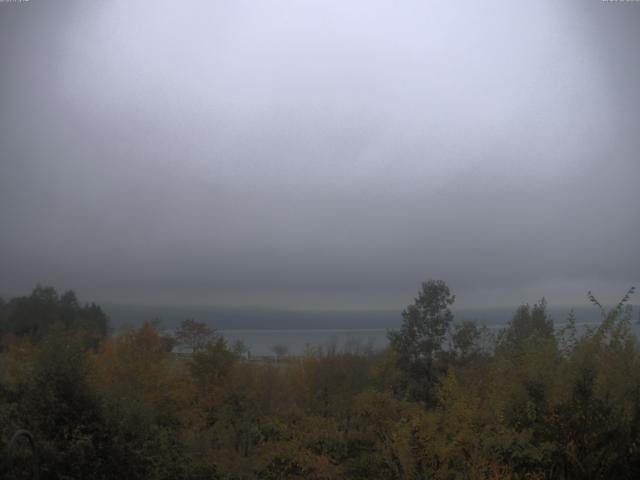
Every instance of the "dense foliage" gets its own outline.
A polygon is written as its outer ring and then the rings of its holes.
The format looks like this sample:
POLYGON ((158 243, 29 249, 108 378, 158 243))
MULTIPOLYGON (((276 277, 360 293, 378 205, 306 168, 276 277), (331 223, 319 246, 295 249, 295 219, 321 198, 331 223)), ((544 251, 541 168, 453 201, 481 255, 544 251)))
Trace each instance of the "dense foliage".
POLYGON ((192 351, 186 355, 152 322, 116 335, 110 334, 105 314, 95 305, 80 306, 72 291, 60 296, 51 288, 37 287, 30 296, 0 303, 1 350, 0 355, 0 460, 9 460, 8 441, 15 430, 28 429, 36 440, 43 479, 551 479, 640 478, 640 348, 633 333, 627 296, 613 311, 603 310, 602 324, 588 329, 571 315, 562 329, 555 328, 544 303, 520 306, 507 328, 495 335, 471 323, 456 323, 450 308, 455 299, 444 282, 425 282, 414 303, 405 309, 400 330, 390 333, 390 347, 379 353, 360 347, 311 349, 302 357, 279 356, 278 362, 248 360, 240 348, 230 349, 220 336, 192 319, 184 322, 173 339, 192 351))

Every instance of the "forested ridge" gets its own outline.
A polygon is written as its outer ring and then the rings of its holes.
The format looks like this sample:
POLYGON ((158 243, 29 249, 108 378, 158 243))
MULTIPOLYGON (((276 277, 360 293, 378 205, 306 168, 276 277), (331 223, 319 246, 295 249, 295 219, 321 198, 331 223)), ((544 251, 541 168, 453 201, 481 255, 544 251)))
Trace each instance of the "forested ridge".
POLYGON ((310 348, 305 355, 279 358, 277 362, 251 361, 241 345, 230 345, 206 324, 188 318, 169 336, 154 320, 116 334, 110 330, 107 314, 96 304, 81 304, 72 291, 60 294, 50 287, 37 286, 30 295, 0 302, 0 477, 28 478, 35 463, 42 479, 622 479, 640 478, 640 349, 632 328, 635 316, 629 303, 633 288, 612 308, 605 308, 591 292, 587 299, 602 315, 601 324, 586 329, 572 313, 557 329, 544 300, 517 308, 508 326, 494 333, 472 322, 457 322, 451 310, 456 298, 443 281, 429 281, 422 284, 414 302, 406 307, 385 351, 373 351, 363 346, 310 348), (16 430, 27 429, 35 440, 37 457, 21 442, 9 443, 16 430), (177 355, 176 344, 192 353, 177 355))

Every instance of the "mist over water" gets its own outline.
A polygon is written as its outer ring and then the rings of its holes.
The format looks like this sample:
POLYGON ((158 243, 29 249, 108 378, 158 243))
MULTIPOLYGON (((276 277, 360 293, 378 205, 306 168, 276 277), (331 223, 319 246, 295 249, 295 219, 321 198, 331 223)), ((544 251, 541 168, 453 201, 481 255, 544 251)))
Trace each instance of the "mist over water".
MULTIPOLYGON (((274 356, 273 347, 285 346, 288 355, 302 355, 315 349, 345 351, 379 351, 388 345, 388 332, 399 328, 403 319, 399 311, 370 311, 354 312, 342 311, 324 312, 248 309, 204 309, 141 307, 111 307, 106 309, 110 315, 115 331, 140 326, 145 320, 158 319, 163 330, 170 334, 185 318, 193 318, 207 324, 224 337, 231 348, 238 341, 242 341, 253 356, 274 356)), ((515 312, 516 306, 487 309, 453 308, 454 322, 472 321, 487 328, 495 334, 507 327, 515 312)), ((570 311, 574 311, 579 331, 599 325, 602 321, 601 313, 597 308, 587 306, 575 308, 549 307, 549 314, 558 330, 564 327, 570 311)), ((637 321, 633 327, 636 332, 639 328, 637 321)), ((639 310, 636 305, 634 320, 639 310)))
POLYGON ((0 97, 0 290, 10 296, 25 293, 39 282, 105 303, 262 308, 305 310, 393 310, 408 303, 422 280, 445 278, 465 307, 509 306, 546 296, 551 305, 579 304, 590 289, 610 303, 639 280, 638 151, 637 119, 640 103, 637 81, 640 66, 637 6, 620 2, 425 2, 341 1, 261 2, 155 2, 152 9, 143 1, 92 2, 60 0, 0 4, 0 55, 3 77, 0 97))

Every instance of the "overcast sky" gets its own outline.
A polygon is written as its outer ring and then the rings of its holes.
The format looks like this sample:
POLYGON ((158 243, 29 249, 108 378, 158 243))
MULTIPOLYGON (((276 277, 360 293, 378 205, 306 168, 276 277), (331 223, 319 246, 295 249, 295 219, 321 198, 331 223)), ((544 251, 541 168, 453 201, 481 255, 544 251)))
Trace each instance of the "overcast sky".
POLYGON ((554 304, 584 304, 587 289, 614 303, 640 276, 640 3, 582 1, 383 1, 363 0, 167 1, 163 0, 33 1, 0 5, 0 293, 25 293, 38 282, 76 290, 82 298, 137 303, 176 303, 303 308, 400 308, 411 300, 423 279, 440 278, 448 282, 462 305, 507 305, 546 297, 554 304))

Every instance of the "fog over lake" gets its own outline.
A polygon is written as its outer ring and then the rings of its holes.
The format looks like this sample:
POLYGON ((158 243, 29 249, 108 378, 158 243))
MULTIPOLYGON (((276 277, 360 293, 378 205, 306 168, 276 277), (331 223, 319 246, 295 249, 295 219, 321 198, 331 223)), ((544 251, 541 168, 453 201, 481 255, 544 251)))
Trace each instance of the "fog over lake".
POLYGON ((162 305, 309 310, 400 310, 411 301, 423 279, 444 278, 457 295, 457 305, 469 307, 512 306, 546 297, 551 305, 582 305, 589 288, 612 304, 640 277, 640 254, 638 127, 640 54, 640 10, 632 3, 588 1, 485 2, 377 1, 154 2, 58 0, 0 4, 0 226, 0 293, 5 297, 28 292, 37 282, 76 290, 81 298, 123 305, 162 305))
MULTIPOLYGON (((402 319, 400 311, 306 311, 251 309, 210 309, 107 306, 113 327, 117 333, 141 325, 145 320, 157 319, 162 330, 171 334, 185 318, 193 318, 215 329, 226 341, 231 349, 237 341, 242 341, 252 356, 274 356, 274 346, 284 346, 289 355, 301 355, 311 349, 360 351, 370 349, 377 352, 388 345, 388 332, 399 329, 402 319)), ((454 309, 454 322, 472 321, 496 334, 507 326, 515 312, 515 307, 454 309)), ((584 306, 576 308, 550 307, 549 313, 558 331, 566 325, 570 310, 574 311, 579 331, 598 325, 602 322, 601 312, 593 306, 584 306)), ((637 320, 633 326, 635 332, 640 328, 637 320)), ((634 320, 639 319, 636 308, 634 320)))

